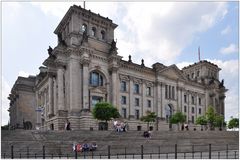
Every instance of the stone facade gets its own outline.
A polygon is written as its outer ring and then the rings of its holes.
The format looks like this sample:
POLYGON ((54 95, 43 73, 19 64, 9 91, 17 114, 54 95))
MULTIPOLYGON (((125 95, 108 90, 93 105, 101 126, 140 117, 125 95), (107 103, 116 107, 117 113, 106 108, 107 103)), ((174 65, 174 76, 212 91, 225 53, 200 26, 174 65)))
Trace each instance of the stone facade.
POLYGON ((91 112, 95 104, 100 101, 106 101, 112 103, 119 111, 123 119, 128 122, 129 129, 133 130, 142 129, 146 129, 146 123, 141 122, 139 118, 145 115, 147 111, 153 111, 158 115, 157 122, 151 125, 154 129, 161 130, 168 130, 169 125, 168 121, 169 117, 177 111, 183 112, 187 117, 187 122, 193 125, 198 116, 204 115, 209 105, 213 105, 219 114, 224 115, 224 99, 226 90, 222 82, 219 81, 219 74, 220 68, 214 64, 206 61, 202 61, 186 67, 181 70, 175 65, 166 66, 160 63, 153 64, 151 68, 145 66, 143 59, 140 65, 132 62, 130 55, 128 61, 122 60, 122 57, 118 54, 116 44, 114 40, 114 29, 118 26, 109 19, 74 5, 67 12, 54 32, 58 37, 58 44, 54 49, 48 48, 49 57, 43 63, 44 66, 40 67, 40 73, 36 76, 35 85, 35 99, 37 111, 36 126, 41 128, 58 130, 62 130, 67 120, 70 122, 73 130, 83 129, 88 130, 91 128, 98 129, 98 122, 92 118, 91 112))

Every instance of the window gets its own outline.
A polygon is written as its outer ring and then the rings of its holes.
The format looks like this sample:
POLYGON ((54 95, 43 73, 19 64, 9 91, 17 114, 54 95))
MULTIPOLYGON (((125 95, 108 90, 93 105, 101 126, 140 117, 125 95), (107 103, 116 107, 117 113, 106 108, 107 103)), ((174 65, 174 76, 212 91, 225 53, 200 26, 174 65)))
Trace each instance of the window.
POLYGON ((171 98, 171 86, 169 86, 169 90, 167 91, 169 91, 169 95, 168 98, 171 98))
POLYGON ((147 96, 151 96, 151 87, 147 87, 147 96))
POLYGON ((199 78, 200 72, 200 71, 197 71, 197 75, 199 78))
POLYGON ((125 117, 126 119, 126 108, 122 108, 122 112, 121 113, 124 119, 125 117))
POLYGON ((165 85, 165 97, 167 100, 168 96, 168 87, 169 86, 165 85))
POLYGON ((139 106, 139 98, 135 98, 135 106, 139 106))
POLYGON ((187 78, 190 79, 190 75, 188 73, 187 78))
POLYGON ((96 37, 96 28, 94 27, 92 27, 91 34, 91 36, 96 37))
POLYGON ((194 77, 194 73, 191 74, 192 80, 194 77))
POLYGON ((194 113, 194 107, 192 107, 192 113, 194 113))
POLYGON ((184 112, 187 112, 187 106, 184 106, 184 112))
POLYGON ((121 99, 121 104, 126 104, 126 96, 122 96, 121 99))
POLYGON ((187 103, 187 95, 184 95, 184 103, 187 103))
POLYGON ((139 84, 134 84, 134 92, 135 94, 139 94, 139 84))
POLYGON ((81 28, 82 33, 83 32, 87 30, 87 25, 85 24, 83 24, 81 28))
POLYGON ((105 40, 105 31, 102 30, 101 33, 101 39, 104 40, 105 40))
POLYGON ((151 100, 147 100, 147 104, 148 108, 151 108, 151 100))
POLYGON ((126 86, 126 82, 125 81, 121 81, 121 91, 125 92, 127 90, 126 86))
POLYGON ((103 76, 96 72, 91 72, 90 77, 90 84, 93 86, 103 86, 103 76))
POLYGON ((192 96, 192 104, 194 104, 194 96, 192 96))
POLYGON ((201 105, 201 98, 199 98, 199 105, 201 105))
POLYGON ((175 99, 175 88, 176 87, 172 86, 172 99, 175 99))
POLYGON ((192 116, 192 123, 194 123, 194 116, 192 116))
POLYGON ((99 102, 103 101, 103 97, 96 96, 92 96, 92 107, 96 107, 94 106, 99 102))
POLYGON ((135 110, 135 118, 138 119, 139 119, 139 110, 135 110))
POLYGON ((199 108, 199 114, 201 114, 201 108, 199 108))

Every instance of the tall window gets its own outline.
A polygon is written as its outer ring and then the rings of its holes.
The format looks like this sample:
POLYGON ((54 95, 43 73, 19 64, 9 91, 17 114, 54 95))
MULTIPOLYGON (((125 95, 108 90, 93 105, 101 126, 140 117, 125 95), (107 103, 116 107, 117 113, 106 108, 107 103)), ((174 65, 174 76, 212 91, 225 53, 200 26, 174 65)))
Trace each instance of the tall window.
POLYGON ((172 99, 175 99, 175 88, 176 87, 172 86, 172 99))
POLYGON ((134 92, 135 94, 139 94, 139 84, 134 84, 134 92))
POLYGON ((97 72, 91 72, 90 77, 90 84, 93 86, 103 86, 103 76, 101 75, 97 72))
POLYGON ((147 87, 147 96, 151 96, 151 87, 147 87))
POLYGON ((194 116, 192 116, 192 123, 194 123, 194 116))
POLYGON ((125 92, 127 90, 126 86, 126 82, 125 81, 121 81, 121 91, 125 92))
POLYGON ((96 107, 94 106, 99 102, 103 101, 103 97, 96 96, 92 96, 92 107, 96 107))
POLYGON ((104 40, 105 40, 105 31, 102 30, 101 33, 101 39, 104 40))
POLYGON ((139 119, 139 110, 136 109, 135 112, 135 118, 138 119, 139 119))
POLYGON ((201 98, 199 98, 199 105, 201 105, 201 98))
POLYGON ((148 108, 151 108, 151 100, 147 100, 147 104, 148 108))
POLYGON ((184 95, 184 103, 187 103, 187 95, 184 95))
POLYGON ((184 112, 187 112, 187 106, 184 106, 184 112))
POLYGON ((171 98, 171 86, 169 84, 169 91, 168 89, 169 94, 168 98, 171 98))
POLYGON ((81 28, 82 33, 83 32, 87 30, 87 25, 85 24, 83 24, 81 28))
POLYGON ((192 107, 192 113, 194 113, 194 107, 192 107))
POLYGON ((165 85, 165 97, 167 100, 168 96, 168 85, 165 85))
POLYGON ((199 77, 200 73, 200 71, 197 71, 197 77, 199 77))
POLYGON ((91 32, 91 36, 97 37, 96 36, 96 28, 94 27, 93 26, 91 32))
POLYGON ((194 104, 194 96, 192 96, 192 104, 194 104))
POLYGON ((135 98, 135 106, 139 106, 139 98, 135 98))
POLYGON ((122 108, 122 114, 123 118, 126 118, 126 108, 122 108))
POLYGON ((122 96, 121 99, 121 104, 126 104, 126 96, 122 96))
POLYGON ((199 108, 199 114, 201 114, 201 108, 199 108))
POLYGON ((193 72, 191 76, 193 80, 194 77, 194 73, 193 72))

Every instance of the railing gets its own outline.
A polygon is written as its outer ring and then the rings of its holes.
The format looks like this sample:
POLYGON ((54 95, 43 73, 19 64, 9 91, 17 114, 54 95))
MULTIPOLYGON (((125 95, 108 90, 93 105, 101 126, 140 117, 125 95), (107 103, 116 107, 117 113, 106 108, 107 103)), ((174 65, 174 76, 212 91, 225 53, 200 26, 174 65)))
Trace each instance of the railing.
MULTIPOLYGON (((154 146, 150 146, 153 148, 147 148, 148 146, 142 145, 134 147, 118 146, 117 145, 113 146, 106 146, 102 148, 102 150, 97 149, 96 151, 87 151, 83 152, 71 151, 64 153, 58 152, 60 153, 51 153, 47 152, 45 145, 41 149, 37 149, 42 151, 40 152, 34 153, 34 148, 30 148, 28 147, 21 152, 20 151, 16 151, 13 149, 18 147, 16 146, 10 145, 10 152, 2 152, 1 156, 3 159, 8 158, 14 159, 15 158, 19 159, 24 158, 24 159, 28 158, 33 159, 49 159, 53 158, 66 159, 72 158, 70 159, 91 159, 95 158, 100 159, 222 159, 220 158, 229 159, 239 159, 239 150, 238 145, 228 145, 230 144, 221 145, 221 148, 219 150, 219 145, 214 145, 210 144, 206 145, 183 145, 173 144, 175 145, 154 146)), ((52 147, 47 149, 53 149, 52 147)))

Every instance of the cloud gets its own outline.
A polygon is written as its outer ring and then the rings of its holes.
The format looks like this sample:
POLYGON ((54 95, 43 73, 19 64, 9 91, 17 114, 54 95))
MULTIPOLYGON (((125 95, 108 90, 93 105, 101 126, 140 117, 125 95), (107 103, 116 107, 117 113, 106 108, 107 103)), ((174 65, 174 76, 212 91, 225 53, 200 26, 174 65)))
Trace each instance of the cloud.
POLYGON ((28 77, 30 74, 24 71, 19 71, 18 76, 24 77, 28 77))
POLYGON ((231 27, 228 25, 226 28, 221 31, 221 35, 226 35, 231 32, 231 27))
POLYGON ((1 111, 2 115, 2 119, 1 123, 2 125, 6 125, 8 123, 9 119, 9 113, 8 111, 9 107, 9 103, 8 96, 10 93, 11 89, 6 79, 2 76, 2 95, 1 99, 2 103, 1 111))
POLYGON ((220 49, 220 53, 226 55, 233 53, 239 52, 238 51, 238 47, 234 44, 233 43, 229 45, 229 46, 224 48, 224 47, 220 49))

